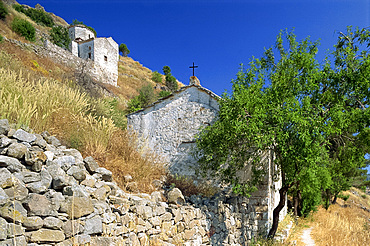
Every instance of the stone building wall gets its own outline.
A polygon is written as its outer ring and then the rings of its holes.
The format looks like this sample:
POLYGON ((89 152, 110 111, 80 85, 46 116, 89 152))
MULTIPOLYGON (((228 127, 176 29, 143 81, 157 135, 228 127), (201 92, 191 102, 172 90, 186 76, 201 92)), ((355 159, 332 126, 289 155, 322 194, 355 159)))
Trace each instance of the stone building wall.
POLYGON ((253 198, 218 195, 208 199, 197 195, 185 199, 177 188, 167 192, 156 191, 151 194, 128 194, 121 190, 112 179, 112 172, 99 166, 92 157, 83 158, 79 151, 61 145, 58 139, 45 132, 41 134, 33 134, 20 129, 12 129, 4 118, 0 122, 0 245, 34 246, 43 245, 70 246, 68 245, 115 246, 163 245, 167 246, 184 245, 200 246, 205 245, 223 245, 227 246, 248 245, 253 237, 266 232, 268 214, 266 207, 269 201, 267 197, 253 198))
POLYGON ((70 36, 71 40, 75 40, 77 38, 81 38, 81 40, 87 40, 93 38, 95 38, 95 34, 89 29, 82 25, 74 25, 76 26, 71 26, 68 31, 70 36))
MULTIPOLYGON (((170 173, 180 175, 191 176, 194 180, 204 182, 201 178, 195 175, 195 171, 197 167, 197 161, 191 153, 195 145, 195 137, 203 127, 212 124, 216 117, 219 109, 218 100, 218 96, 206 89, 194 84, 182 88, 171 96, 163 99, 141 110, 127 116, 128 122, 128 129, 136 133, 140 138, 142 143, 164 157, 168 162, 170 173)), ((255 228, 259 227, 259 233, 264 234, 271 228, 273 215, 273 210, 277 205, 279 201, 279 195, 278 191, 281 187, 281 181, 273 161, 272 153, 269 151, 261 155, 261 161, 267 168, 268 172, 263 183, 259 188, 248 200, 247 206, 249 207, 248 213, 260 212, 258 219, 252 223, 257 223, 255 228)), ((238 174, 246 180, 250 178, 251 172, 250 167, 246 166, 246 168, 238 174)), ((219 181, 213 179, 209 176, 206 181, 210 185, 219 186, 219 181)), ((222 187, 221 197, 230 192, 230 187, 222 187)), ((281 220, 286 216, 286 207, 281 213, 281 220)), ((235 201, 241 202, 244 198, 235 198, 235 201)), ((253 233, 252 227, 248 227, 248 233, 253 233)), ((244 206, 238 203, 237 206, 244 206)))
POLYGON ((194 85, 181 88, 180 90, 172 95, 149 106, 140 111, 127 116, 128 122, 128 128, 136 132, 149 148, 156 150, 158 154, 162 155, 169 164, 171 172, 183 175, 191 175, 195 172, 190 167, 194 166, 196 162, 189 153, 195 145, 195 137, 201 128, 211 124, 217 115, 219 108, 217 101, 218 96, 203 87, 194 85))

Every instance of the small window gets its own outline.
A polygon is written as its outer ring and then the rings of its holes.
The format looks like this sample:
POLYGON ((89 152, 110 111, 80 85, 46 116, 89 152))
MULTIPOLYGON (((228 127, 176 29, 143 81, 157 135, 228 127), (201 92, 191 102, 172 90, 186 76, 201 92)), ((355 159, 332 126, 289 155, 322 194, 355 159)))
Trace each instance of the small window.
POLYGON ((89 35, 89 40, 90 38, 90 33, 89 35))
POLYGON ((91 47, 89 45, 89 50, 91 50, 91 47))
POLYGON ((88 58, 91 59, 91 53, 88 53, 88 58))
POLYGON ((104 61, 107 61, 107 56, 104 56, 104 61))

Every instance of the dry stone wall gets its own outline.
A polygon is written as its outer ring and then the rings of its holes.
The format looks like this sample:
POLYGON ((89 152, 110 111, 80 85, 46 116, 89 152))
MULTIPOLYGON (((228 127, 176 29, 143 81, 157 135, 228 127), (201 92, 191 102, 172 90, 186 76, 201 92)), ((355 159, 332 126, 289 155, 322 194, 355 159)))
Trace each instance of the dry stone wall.
POLYGON ((112 173, 98 164, 92 157, 83 158, 80 152, 74 149, 69 149, 62 145, 58 139, 45 132, 41 134, 33 134, 20 129, 15 130, 10 127, 8 121, 3 119, 0 123, 0 245, 34 246, 39 245, 56 245, 60 246, 73 245, 237 245, 247 245, 253 236, 266 232, 268 214, 266 210, 268 199, 263 197, 251 200, 245 197, 235 197, 224 195, 217 195, 211 198, 195 196, 185 199, 176 187, 168 192, 158 191, 149 194, 128 194, 121 190, 112 179, 112 173))

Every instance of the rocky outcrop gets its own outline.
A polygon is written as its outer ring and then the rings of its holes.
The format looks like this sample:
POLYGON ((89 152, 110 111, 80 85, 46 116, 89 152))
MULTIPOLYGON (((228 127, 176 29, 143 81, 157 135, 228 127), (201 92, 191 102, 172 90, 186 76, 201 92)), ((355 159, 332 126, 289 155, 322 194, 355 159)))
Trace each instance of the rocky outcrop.
POLYGON ((185 198, 177 188, 168 192, 158 191, 148 194, 128 194, 121 190, 112 179, 112 172, 98 165, 92 157, 83 158, 78 150, 65 148, 57 139, 46 132, 39 134, 30 133, 20 129, 11 129, 6 119, 0 121, 0 245, 56 245, 60 246, 73 245, 150 245, 196 245, 246 245, 258 231, 262 232, 266 230, 267 213, 257 207, 263 208, 267 203, 267 199, 253 200, 237 197, 218 196, 211 199, 198 196, 185 198), (163 197, 167 197, 168 202, 163 201, 163 197))

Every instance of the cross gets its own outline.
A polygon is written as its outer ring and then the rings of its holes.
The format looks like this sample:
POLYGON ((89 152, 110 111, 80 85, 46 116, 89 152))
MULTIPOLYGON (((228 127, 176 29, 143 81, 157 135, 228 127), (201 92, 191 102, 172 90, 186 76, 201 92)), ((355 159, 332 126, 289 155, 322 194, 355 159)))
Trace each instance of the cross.
POLYGON ((193 76, 195 76, 194 73, 194 69, 199 67, 197 66, 195 66, 194 63, 193 61, 193 66, 188 67, 193 69, 193 76))

